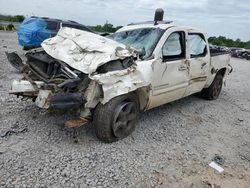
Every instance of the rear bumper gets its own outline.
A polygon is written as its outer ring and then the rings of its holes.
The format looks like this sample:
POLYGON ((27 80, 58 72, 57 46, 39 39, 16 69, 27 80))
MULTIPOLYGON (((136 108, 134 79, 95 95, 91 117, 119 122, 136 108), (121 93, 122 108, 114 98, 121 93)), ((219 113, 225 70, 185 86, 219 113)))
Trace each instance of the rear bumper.
POLYGON ((19 96, 30 97, 36 100, 35 101, 35 102, 38 107, 46 109, 50 108, 63 110, 67 110, 80 107, 80 106, 84 104, 84 101, 80 92, 73 93, 66 93, 62 92, 58 93, 54 93, 50 90, 44 90, 40 88, 46 84, 43 82, 37 82, 37 81, 32 84, 29 81, 25 80, 18 81, 14 80, 12 84, 11 90, 9 92, 10 94, 14 94, 19 96))

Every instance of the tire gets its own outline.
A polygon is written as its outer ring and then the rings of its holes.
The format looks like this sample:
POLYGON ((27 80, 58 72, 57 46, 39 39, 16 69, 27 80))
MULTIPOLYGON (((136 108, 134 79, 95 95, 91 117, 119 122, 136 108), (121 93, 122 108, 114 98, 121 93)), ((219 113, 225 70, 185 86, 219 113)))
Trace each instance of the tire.
POLYGON ((223 83, 223 77, 220 73, 216 73, 218 74, 216 75, 214 80, 210 86, 209 88, 206 88, 202 90, 201 95, 204 98, 208 100, 216 100, 219 96, 221 92, 223 83))
POLYGON ((95 132, 98 139, 105 142, 111 143, 122 139, 130 135, 134 131, 139 119, 139 103, 136 95, 132 93, 120 96, 119 96, 111 100, 105 104, 100 104, 96 107, 95 112, 94 120, 95 132))

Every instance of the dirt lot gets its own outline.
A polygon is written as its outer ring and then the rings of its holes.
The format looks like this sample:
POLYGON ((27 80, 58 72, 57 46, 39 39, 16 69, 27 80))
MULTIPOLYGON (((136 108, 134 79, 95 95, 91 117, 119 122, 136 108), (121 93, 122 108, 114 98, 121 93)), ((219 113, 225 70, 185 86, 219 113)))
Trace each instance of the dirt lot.
POLYGON ((105 144, 98 141, 93 132, 92 125, 76 129, 69 129, 64 126, 64 121, 69 119, 73 115, 69 113, 62 115, 53 115, 36 107, 32 101, 24 101, 8 94, 11 80, 21 77, 7 62, 4 51, 21 51, 17 45, 16 34, 0 32, 0 187, 144 187, 159 187, 180 188, 185 187, 212 188, 250 188, 250 182, 250 72, 250 61, 231 59, 234 70, 222 92, 220 98, 216 101, 206 101, 195 95, 160 107, 141 114, 140 123, 133 135, 117 143, 105 144), (224 173, 220 174, 208 166, 215 155, 220 155, 226 160, 223 165, 224 173))

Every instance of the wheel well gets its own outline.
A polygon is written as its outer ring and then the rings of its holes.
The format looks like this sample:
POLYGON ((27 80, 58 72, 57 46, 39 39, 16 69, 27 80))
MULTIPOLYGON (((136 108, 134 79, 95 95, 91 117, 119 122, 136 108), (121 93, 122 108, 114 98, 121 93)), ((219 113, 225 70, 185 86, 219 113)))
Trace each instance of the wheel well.
POLYGON ((226 73, 226 68, 224 68, 220 69, 217 73, 218 74, 220 74, 224 77, 226 73))
POLYGON ((144 87, 138 89, 134 92, 137 96, 139 101, 140 109, 142 112, 146 107, 148 103, 149 97, 149 95, 150 87, 148 86, 144 87))

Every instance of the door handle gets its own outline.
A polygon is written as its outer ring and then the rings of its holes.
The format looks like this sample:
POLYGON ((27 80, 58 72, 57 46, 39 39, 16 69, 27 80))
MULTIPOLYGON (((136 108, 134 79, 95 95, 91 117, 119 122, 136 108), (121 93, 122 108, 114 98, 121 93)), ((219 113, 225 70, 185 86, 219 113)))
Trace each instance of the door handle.
POLYGON ((208 64, 206 62, 201 65, 201 69, 202 69, 208 64))
POLYGON ((181 65, 178 70, 180 71, 184 71, 187 70, 187 66, 183 65, 181 65))

